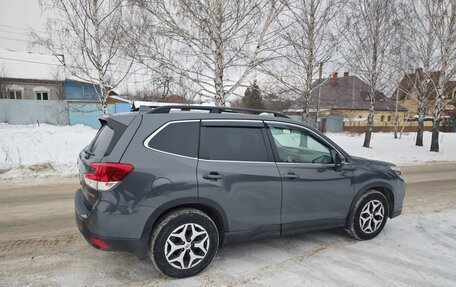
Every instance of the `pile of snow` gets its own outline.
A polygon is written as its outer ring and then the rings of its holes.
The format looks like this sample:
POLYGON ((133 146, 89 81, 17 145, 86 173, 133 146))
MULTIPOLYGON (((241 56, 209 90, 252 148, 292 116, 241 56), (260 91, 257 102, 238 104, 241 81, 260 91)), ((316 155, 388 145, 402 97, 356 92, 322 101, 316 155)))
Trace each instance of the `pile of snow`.
POLYGON ((98 130, 83 125, 67 126, 56 126, 44 124, 36 125, 13 125, 0 123, 0 180, 4 180, 21 177, 50 176, 68 176, 75 175, 77 171, 76 161, 79 153, 85 146, 89 144, 98 130))
POLYGON ((364 134, 333 133, 325 134, 329 137, 351 155, 392 162, 398 165, 408 165, 439 161, 456 161, 456 133, 439 133, 439 140, 440 152, 429 152, 432 132, 424 132, 423 142, 425 146, 421 147, 415 146, 416 137, 416 133, 403 133, 401 139, 394 139, 393 133, 374 133, 371 140, 371 148, 362 148, 364 138, 364 134))

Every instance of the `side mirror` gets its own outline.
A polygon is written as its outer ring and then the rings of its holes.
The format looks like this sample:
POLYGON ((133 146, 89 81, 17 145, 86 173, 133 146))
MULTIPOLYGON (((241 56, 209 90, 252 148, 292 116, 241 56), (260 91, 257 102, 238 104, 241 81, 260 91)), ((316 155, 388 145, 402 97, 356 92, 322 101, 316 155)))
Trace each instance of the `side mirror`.
POLYGON ((342 168, 343 164, 343 160, 340 154, 335 150, 331 150, 331 155, 334 161, 334 166, 335 170, 340 170, 342 168))

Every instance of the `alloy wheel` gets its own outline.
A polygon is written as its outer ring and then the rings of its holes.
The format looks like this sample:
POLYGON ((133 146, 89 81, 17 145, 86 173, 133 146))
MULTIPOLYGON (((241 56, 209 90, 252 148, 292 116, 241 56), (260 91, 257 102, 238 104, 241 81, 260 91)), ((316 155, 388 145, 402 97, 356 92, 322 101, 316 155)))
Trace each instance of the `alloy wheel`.
POLYGON ((360 226, 362 231, 368 234, 375 233, 381 225, 384 219, 385 214, 384 213, 384 207, 382 203, 378 200, 372 200, 368 202, 363 208, 360 214, 359 220, 360 226))
POLYGON ((199 264, 205 257, 209 249, 210 240, 207 231, 200 225, 193 223, 188 223, 179 226, 171 232, 166 241, 164 249, 166 258, 169 264, 178 269, 189 269, 199 264))

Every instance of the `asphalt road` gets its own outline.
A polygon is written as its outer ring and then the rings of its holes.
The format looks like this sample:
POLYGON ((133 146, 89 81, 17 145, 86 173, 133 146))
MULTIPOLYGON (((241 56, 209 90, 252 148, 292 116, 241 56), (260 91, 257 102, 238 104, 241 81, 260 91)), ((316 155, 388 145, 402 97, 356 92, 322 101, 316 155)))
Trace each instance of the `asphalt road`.
POLYGON ((402 167, 407 183, 407 189, 403 215, 388 222, 384 232, 374 240, 361 242, 350 239, 340 230, 333 230, 293 237, 275 239, 226 247, 220 250, 212 265, 200 275, 184 280, 171 280, 160 275, 149 261, 140 261, 130 254, 98 251, 88 246, 75 227, 73 209, 73 193, 78 185, 77 179, 51 180, 47 184, 27 185, 0 185, 0 285, 15 286, 43 286, 125 285, 220 286, 284 286, 285 282, 291 286, 314 285, 347 286, 354 285, 456 285, 454 270, 456 263, 456 220, 451 216, 456 215, 456 163, 402 167), (393 248, 392 254, 385 254, 393 248))

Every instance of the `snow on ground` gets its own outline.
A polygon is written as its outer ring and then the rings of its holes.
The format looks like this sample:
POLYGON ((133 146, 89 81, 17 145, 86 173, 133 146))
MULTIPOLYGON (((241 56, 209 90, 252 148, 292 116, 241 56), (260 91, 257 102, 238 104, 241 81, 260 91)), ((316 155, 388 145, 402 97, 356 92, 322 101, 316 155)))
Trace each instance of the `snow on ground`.
MULTIPOLYGON (((76 160, 79 153, 95 136, 96 130, 82 125, 68 126, 56 126, 44 124, 39 125, 13 125, 0 123, 0 181, 23 178, 44 178, 50 176, 72 176, 77 174, 76 160)), ((372 148, 362 148, 363 135, 355 134, 337 133, 327 135, 343 148, 350 154, 375 159, 389 161, 401 165, 406 165, 437 161, 456 161, 456 133, 440 133, 440 140, 441 152, 433 153, 429 151, 431 132, 424 132, 424 147, 417 147, 414 145, 416 133, 404 133, 401 140, 395 140, 391 133, 377 133, 372 136, 372 148)))
POLYGON ((46 124, 34 125, 13 125, 0 123, 0 181, 9 179, 22 177, 71 176, 77 173, 76 161, 79 153, 84 147, 90 143, 97 131, 94 129, 83 125, 67 126, 55 126, 46 124))
POLYGON ((401 139, 394 139, 393 133, 374 133, 371 142, 371 148, 362 148, 364 138, 364 134, 332 133, 327 135, 351 155, 392 162, 398 165, 407 165, 418 164, 426 162, 445 161, 456 161, 456 133, 440 133, 439 140, 440 152, 430 152, 431 132, 424 132, 423 147, 415 146, 416 133, 403 133, 401 139))

